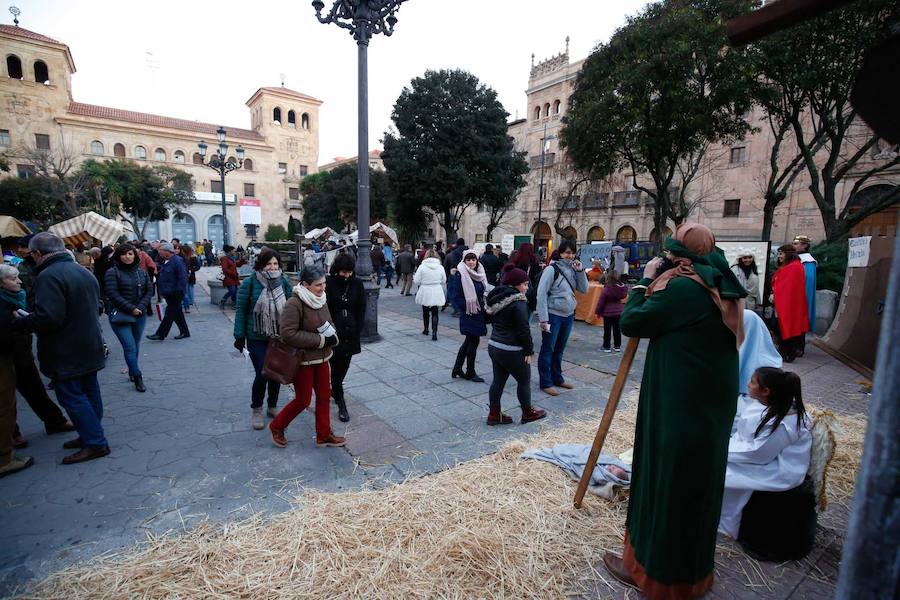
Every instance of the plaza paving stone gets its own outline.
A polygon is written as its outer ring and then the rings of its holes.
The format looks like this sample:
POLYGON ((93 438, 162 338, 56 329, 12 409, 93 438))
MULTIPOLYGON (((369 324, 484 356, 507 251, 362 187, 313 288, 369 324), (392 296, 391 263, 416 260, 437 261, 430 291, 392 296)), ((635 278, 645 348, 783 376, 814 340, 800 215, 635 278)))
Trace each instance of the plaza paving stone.
MULTIPOLYGON (((532 377, 532 403, 549 410, 548 420, 523 426, 489 427, 484 424, 491 370, 483 339, 475 370, 488 381, 479 384, 449 376, 462 337, 449 310, 441 314, 437 342, 421 334, 421 311, 412 298, 400 297, 396 290, 382 290, 379 306, 381 340, 365 347, 354 359, 345 384, 351 423, 341 424, 332 408, 333 429, 349 439, 346 449, 322 449, 315 447, 312 410, 302 413, 287 431, 288 448, 273 448, 268 431, 253 431, 249 421, 249 389, 253 374, 251 363, 232 349, 232 312, 211 306, 202 287, 206 269, 197 288, 198 308, 188 315, 192 338, 142 343, 140 359, 148 391, 139 395, 120 371, 124 364, 120 348, 103 321, 111 352, 105 369, 100 376, 105 408, 104 425, 113 450, 109 457, 79 465, 61 467, 62 443, 72 435, 44 436, 39 421, 19 398, 19 422, 37 464, 31 469, 0 481, 1 507, 0 596, 46 573, 103 553, 127 548, 147 535, 187 529, 202 521, 224 522, 262 513, 274 514, 293 508, 292 500, 304 487, 336 492, 368 485, 378 487, 413 476, 433 473, 493 451, 507 440, 560 423, 567 415, 604 405, 621 355, 600 353, 602 329, 576 322, 566 354, 565 375, 576 387, 553 399, 538 390, 536 365, 532 377)), ((793 569, 791 577, 779 577, 779 589, 745 587, 739 575, 739 562, 721 568, 714 598, 817 598, 832 593, 846 513, 826 521, 834 528, 821 528, 816 557, 800 564, 778 565, 779 573, 793 569)), ((846 414, 865 414, 868 397, 859 375, 810 344, 805 356, 789 367, 803 376, 806 399, 846 414)), ((509 381, 502 398, 503 408, 518 422, 519 412, 513 380, 509 381)), ((613 583, 596 587, 587 597, 624 598, 625 590, 613 583)), ((643 344, 630 375, 631 386, 639 382, 644 352, 643 344)), ((278 406, 287 403, 292 391, 283 387, 278 406)), ((157 322, 150 320, 147 333, 151 333, 157 322)))

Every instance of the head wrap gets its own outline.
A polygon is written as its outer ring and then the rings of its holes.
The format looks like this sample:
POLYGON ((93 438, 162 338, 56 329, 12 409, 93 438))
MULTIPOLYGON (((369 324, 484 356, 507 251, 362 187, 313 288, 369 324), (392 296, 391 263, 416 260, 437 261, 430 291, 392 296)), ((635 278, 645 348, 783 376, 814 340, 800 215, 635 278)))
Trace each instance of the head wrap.
POLYGON ((739 349, 739 393, 747 393, 747 386, 754 372, 761 367, 769 367, 782 368, 782 359, 773 342, 771 335, 762 319, 755 312, 745 309, 743 313, 743 322, 745 335, 744 340, 739 349))
POLYGON ((676 277, 686 277, 698 283, 708 291, 713 301, 720 310, 724 324, 734 333, 738 348, 743 341, 743 298, 747 296, 747 292, 730 269, 723 252, 715 246, 715 238, 711 230, 704 225, 693 223, 684 223, 677 226, 674 236, 666 239, 665 248, 672 253, 675 267, 659 275, 648 287, 645 293, 647 297, 666 288, 669 282, 676 277))

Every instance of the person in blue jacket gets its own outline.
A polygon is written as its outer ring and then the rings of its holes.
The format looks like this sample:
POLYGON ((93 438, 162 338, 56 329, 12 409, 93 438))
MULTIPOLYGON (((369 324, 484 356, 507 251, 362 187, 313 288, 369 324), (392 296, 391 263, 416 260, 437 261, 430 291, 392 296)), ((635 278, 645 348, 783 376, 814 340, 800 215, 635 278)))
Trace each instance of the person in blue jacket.
POLYGON ((448 294, 450 302, 459 314, 459 328, 465 339, 458 352, 451 374, 453 378, 460 377, 475 382, 485 382, 475 372, 475 357, 481 337, 487 334, 485 315, 485 293, 493 288, 488 283, 483 265, 479 262, 475 253, 467 251, 454 270, 448 286, 448 294), (465 359, 466 371, 461 370, 465 359))
POLYGON ((160 260, 158 261, 159 273, 157 283, 159 292, 167 302, 164 316, 156 332, 146 337, 151 340, 161 341, 165 339, 169 332, 173 323, 177 325, 179 332, 174 339, 182 339, 190 337, 190 332, 183 311, 182 303, 188 283, 188 272, 183 260, 175 251, 172 243, 161 243, 158 249, 160 260))

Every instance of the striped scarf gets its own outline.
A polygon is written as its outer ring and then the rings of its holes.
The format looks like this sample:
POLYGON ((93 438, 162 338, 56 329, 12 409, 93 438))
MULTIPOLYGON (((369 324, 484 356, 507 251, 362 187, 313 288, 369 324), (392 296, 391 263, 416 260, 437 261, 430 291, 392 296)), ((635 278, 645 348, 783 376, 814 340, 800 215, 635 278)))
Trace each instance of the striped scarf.
POLYGON ((253 314, 254 330, 257 334, 272 338, 279 336, 279 327, 280 317, 286 302, 286 298, 282 284, 282 270, 270 271, 256 271, 255 276, 263 288, 254 307, 253 314))

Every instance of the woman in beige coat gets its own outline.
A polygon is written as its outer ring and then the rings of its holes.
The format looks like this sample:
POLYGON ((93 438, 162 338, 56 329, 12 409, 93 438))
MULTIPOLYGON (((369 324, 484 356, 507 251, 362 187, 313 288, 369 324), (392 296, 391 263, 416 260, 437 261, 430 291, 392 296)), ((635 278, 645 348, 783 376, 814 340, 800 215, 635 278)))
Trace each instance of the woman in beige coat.
POLYGON ((305 266, 300 275, 300 283, 294 288, 292 297, 286 302, 280 324, 280 338, 286 344, 303 350, 302 358, 294 380, 296 398, 281 410, 269 426, 274 444, 282 448, 286 446, 285 430, 295 417, 310 405, 313 391, 316 395, 315 423, 316 427, 316 445, 321 446, 344 446, 345 439, 332 433, 330 425, 329 401, 331 392, 329 360, 332 355, 332 348, 339 343, 326 302, 325 285, 325 274, 318 266, 305 266))

